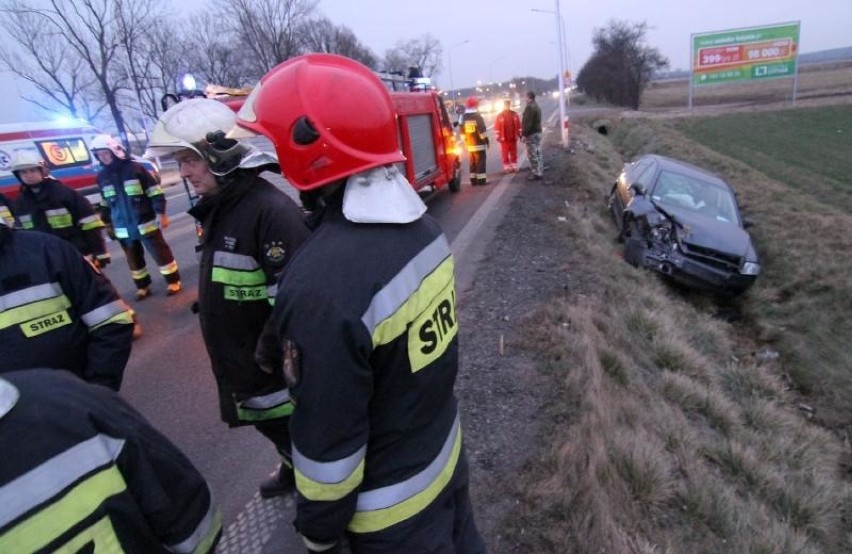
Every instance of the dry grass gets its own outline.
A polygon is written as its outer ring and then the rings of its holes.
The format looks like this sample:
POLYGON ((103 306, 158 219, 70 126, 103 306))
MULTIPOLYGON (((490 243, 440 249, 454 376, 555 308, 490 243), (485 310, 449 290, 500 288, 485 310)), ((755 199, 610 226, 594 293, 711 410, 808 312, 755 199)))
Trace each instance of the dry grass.
MULTIPOLYGON (((841 460, 849 448, 833 435, 800 415, 784 379, 787 358, 765 362, 751 355, 768 335, 782 341, 792 336, 791 321, 768 320, 758 304, 780 294, 786 281, 767 279, 744 308, 753 318, 732 325, 714 316, 717 307, 710 301, 688 301, 646 272, 632 268, 618 256, 621 247, 613 239, 614 232, 601 200, 624 158, 647 151, 681 155, 686 141, 673 131, 643 122, 623 123, 617 137, 622 150, 590 128, 574 124, 573 151, 556 170, 571 178, 563 193, 567 202, 545 216, 567 218, 570 234, 562 224, 553 239, 563 241, 573 271, 584 274, 582 293, 546 302, 523 321, 527 350, 538 357, 561 401, 546 414, 551 424, 544 432, 553 442, 522 478, 526 493, 505 525, 517 538, 517 552, 603 553, 840 552, 852 550, 852 490, 841 472, 841 460)), ((746 195, 763 233, 771 233, 770 209, 756 206, 784 187, 752 173, 750 169, 696 146, 692 157, 754 180, 754 189, 767 188, 766 198, 746 195)), ((839 214, 810 214, 804 209, 797 224, 838 222, 839 214)), ((797 290, 789 290, 786 298, 796 298, 797 290)), ((757 235, 761 246, 768 237, 757 235)), ((800 236, 801 247, 810 244, 800 236)))

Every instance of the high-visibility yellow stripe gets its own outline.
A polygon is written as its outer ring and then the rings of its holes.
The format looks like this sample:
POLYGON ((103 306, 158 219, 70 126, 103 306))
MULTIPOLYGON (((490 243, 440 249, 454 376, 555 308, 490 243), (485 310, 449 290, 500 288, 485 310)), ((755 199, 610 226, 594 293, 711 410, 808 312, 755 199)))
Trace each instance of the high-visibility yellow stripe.
POLYGON ((111 554, 124 552, 119 539, 109 517, 105 516, 88 528, 76 535, 70 540, 54 551, 54 554, 75 554, 84 551, 84 547, 91 544, 93 548, 92 554, 111 554))
POLYGON ((244 286, 266 285, 266 277, 262 269, 258 269, 251 271, 240 271, 219 267, 213 267, 211 277, 212 281, 228 285, 244 286))
POLYGON ((132 324, 134 323, 132 314, 129 309, 116 315, 103 322, 96 325, 90 328, 90 331, 93 331, 110 324, 132 324))
POLYGON ((387 508, 369 511, 356 511, 348 526, 349 531, 357 533, 367 533, 379 531, 412 517, 431 505, 452 479, 459 458, 462 442, 461 435, 461 429, 459 429, 454 442, 451 454, 446 464, 436 478, 427 488, 401 502, 387 508))
POLYGON ((363 457, 352 473, 345 480, 335 483, 324 483, 312 480, 299 470, 298 466, 294 467, 294 472, 296 484, 299 493, 309 500, 316 501, 333 501, 341 499, 357 488, 363 480, 365 462, 363 457))
POLYGON ((129 180, 124 182, 124 189, 127 195, 139 195, 143 194, 143 190, 140 182, 137 178, 133 180, 129 180))
POLYGON ((165 265, 159 267, 160 273, 165 276, 170 275, 178 271, 178 265, 175 259, 173 261, 165 265))
POLYGON ((454 265, 452 257, 448 256, 433 272, 424 279, 417 290, 407 298, 397 311, 378 325, 372 335, 374 347, 390 343, 407 330, 410 323, 420 316, 441 293, 454 279, 454 265))
POLYGON ((56 313, 71 307, 71 301, 64 295, 54 297, 40 300, 6 310, 0 313, 0 329, 5 329, 11 326, 20 324, 45 316, 56 313))
POLYGON ((75 486, 59 500, 32 515, 10 529, 0 537, 0 552, 32 552, 44 548, 75 525, 89 516, 109 498, 126 490, 126 484, 121 474, 113 464, 105 469, 93 475, 75 486))
POLYGON ((146 194, 149 198, 152 197, 163 194, 163 191, 160 185, 156 185, 156 186, 149 187, 146 192, 146 194))

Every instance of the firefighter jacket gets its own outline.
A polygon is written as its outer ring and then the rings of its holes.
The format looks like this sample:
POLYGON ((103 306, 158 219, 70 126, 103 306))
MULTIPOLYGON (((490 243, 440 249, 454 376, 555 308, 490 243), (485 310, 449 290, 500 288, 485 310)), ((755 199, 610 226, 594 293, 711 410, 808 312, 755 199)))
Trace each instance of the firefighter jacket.
POLYGON ((11 202, 0 192, 0 223, 9 227, 15 227, 15 220, 14 215, 12 209, 11 202))
POLYGON ((201 329, 219 390, 221 420, 232 426, 257 423, 266 420, 289 416, 293 409, 280 370, 271 374, 263 371, 254 360, 255 346, 271 311, 281 271, 308 235, 301 211, 289 197, 251 170, 237 170, 237 175, 216 194, 204 198, 188 212, 201 222, 203 229, 199 284, 199 313, 201 329))
POLYGON ((474 110, 466 110, 462 116, 460 122, 461 129, 468 152, 485 151, 489 142, 486 125, 481 114, 474 110))
POLYGON ((116 238, 138 240, 158 229, 157 215, 165 213, 166 201, 161 187, 141 165, 129 159, 113 158, 112 162, 102 168, 97 177, 97 182, 102 198, 101 213, 104 223, 113 227, 116 238))
POLYGON ((495 120, 494 127, 494 131, 497 142, 507 141, 514 142, 521 137, 521 123, 519 115, 514 111, 510 109, 505 109, 499 113, 495 120))
MULTIPOLYGON (((276 331, 285 352, 284 371, 295 406, 290 426, 297 493, 296 527, 308 540, 329 545, 347 532, 361 536, 368 534, 398 542, 407 522, 424 514, 450 484, 461 456, 461 431, 453 389, 458 365, 457 321, 453 261, 448 243, 434 219, 426 215, 408 224, 358 224, 346 220, 337 201, 317 215, 319 222, 308 241, 284 271, 270 326, 276 331)), ((407 544, 411 552, 424 551, 415 544, 407 544)))
POLYGON ((0 375, 0 464, 0 553, 56 552, 201 553, 212 552, 221 530, 221 516, 205 481, 187 458, 115 393, 102 387, 88 385, 62 372, 38 369, 0 375))
POLYGON ((109 258, 102 233, 104 225, 86 198, 79 193, 65 186, 61 182, 48 177, 37 186, 22 184, 15 208, 15 213, 22 229, 35 230, 55 235, 73 244, 82 254, 102 259, 109 258))
POLYGON ((133 324, 130 308, 122 301, 112 284, 68 243, 48 234, 10 229, 0 225, 0 374, 10 371, 38 367, 65 369, 88 381, 118 390, 131 349, 133 324))
POLYGON ((542 128, 541 111, 537 103, 533 100, 530 100, 524 110, 522 120, 522 137, 528 137, 542 132, 542 128))

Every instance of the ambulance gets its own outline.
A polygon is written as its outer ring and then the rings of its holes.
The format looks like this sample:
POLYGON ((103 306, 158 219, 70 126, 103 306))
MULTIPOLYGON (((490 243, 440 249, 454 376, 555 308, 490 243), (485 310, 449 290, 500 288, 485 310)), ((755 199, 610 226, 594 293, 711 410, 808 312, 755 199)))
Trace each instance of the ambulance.
MULTIPOLYGON (((100 166, 91 151, 90 145, 93 138, 103 132, 90 125, 80 121, 71 123, 49 122, 0 124, 0 191, 8 198, 12 199, 18 196, 20 183, 11 171, 11 162, 17 150, 32 150, 41 155, 51 176, 86 196, 95 204, 99 201, 96 179, 100 166)), ((158 183, 160 180, 159 169, 151 162, 134 156, 135 160, 145 167, 158 183)))

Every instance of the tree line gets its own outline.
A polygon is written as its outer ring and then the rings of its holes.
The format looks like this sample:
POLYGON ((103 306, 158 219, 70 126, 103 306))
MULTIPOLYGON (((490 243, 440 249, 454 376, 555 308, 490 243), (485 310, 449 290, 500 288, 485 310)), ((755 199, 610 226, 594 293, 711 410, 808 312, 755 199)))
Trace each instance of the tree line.
POLYGON ((0 49, 0 66, 29 83, 34 92, 21 97, 48 112, 112 124, 126 143, 128 128, 139 129, 160 116, 162 96, 180 90, 179 79, 184 73, 192 73, 198 81, 236 88, 253 85, 272 67, 290 58, 309 52, 335 53, 353 58, 378 71, 405 71, 412 66, 420 67, 426 76, 434 77, 442 70, 442 45, 430 34, 401 39, 381 57, 361 42, 351 29, 317 12, 317 0, 210 0, 198 14, 182 15, 173 12, 167 0, 2 0, 0 7, 7 39, 0 49))

